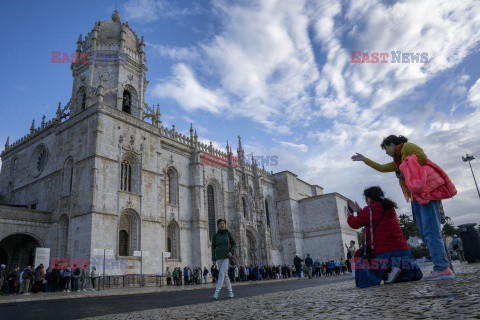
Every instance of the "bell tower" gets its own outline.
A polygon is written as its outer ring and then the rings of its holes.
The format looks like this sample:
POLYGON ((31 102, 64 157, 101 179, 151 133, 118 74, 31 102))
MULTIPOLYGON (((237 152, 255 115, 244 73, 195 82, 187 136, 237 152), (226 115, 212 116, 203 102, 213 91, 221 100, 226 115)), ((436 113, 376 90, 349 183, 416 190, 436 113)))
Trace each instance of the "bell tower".
POLYGON ((138 118, 142 119, 144 100, 144 95, 148 82, 146 78, 147 69, 144 49, 145 45, 143 37, 139 40, 137 36, 126 21, 123 24, 116 9, 110 20, 96 22, 91 32, 83 39, 81 34, 78 39, 76 52, 79 58, 76 62, 72 62, 71 67, 73 79, 72 96, 70 103, 70 116, 77 114, 96 104, 103 104, 117 109, 138 118))

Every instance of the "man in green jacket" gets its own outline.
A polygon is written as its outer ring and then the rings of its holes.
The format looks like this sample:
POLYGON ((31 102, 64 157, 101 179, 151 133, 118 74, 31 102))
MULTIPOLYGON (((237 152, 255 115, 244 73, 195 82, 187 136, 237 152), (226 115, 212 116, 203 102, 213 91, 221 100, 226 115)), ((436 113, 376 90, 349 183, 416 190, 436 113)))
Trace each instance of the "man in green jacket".
POLYGON ((218 263, 219 267, 219 276, 217 284, 215 293, 213 299, 218 299, 220 288, 221 290, 224 280, 226 285, 229 292, 228 297, 233 298, 234 296, 231 285, 230 280, 227 273, 229 264, 229 260, 233 255, 235 251, 236 247, 236 243, 232 235, 226 227, 226 221, 223 219, 218 219, 217 224, 218 231, 213 235, 212 242, 212 257, 213 265, 218 263))

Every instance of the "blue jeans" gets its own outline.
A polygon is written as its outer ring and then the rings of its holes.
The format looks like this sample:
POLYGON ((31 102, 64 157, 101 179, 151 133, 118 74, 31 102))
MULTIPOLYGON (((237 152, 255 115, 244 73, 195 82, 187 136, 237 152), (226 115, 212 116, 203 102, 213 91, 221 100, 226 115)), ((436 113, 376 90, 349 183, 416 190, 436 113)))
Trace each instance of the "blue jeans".
POLYGON ((443 271, 450 265, 445 250, 445 248, 441 232, 441 218, 439 205, 440 201, 434 200, 424 205, 420 204, 416 201, 412 202, 417 225, 421 238, 428 248, 434 265, 433 270, 438 271, 443 271))
POLYGON ((295 267, 296 271, 294 272, 296 272, 296 276, 300 279, 301 279, 301 267, 295 267))

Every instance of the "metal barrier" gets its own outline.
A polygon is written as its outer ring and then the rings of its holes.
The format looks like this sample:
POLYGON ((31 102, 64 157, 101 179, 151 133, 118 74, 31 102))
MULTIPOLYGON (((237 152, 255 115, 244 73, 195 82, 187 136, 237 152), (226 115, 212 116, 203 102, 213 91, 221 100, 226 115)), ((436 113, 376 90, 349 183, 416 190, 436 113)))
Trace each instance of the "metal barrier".
MULTIPOLYGON (((146 274, 142 275, 138 274, 125 274, 127 275, 99 276, 95 278, 98 279, 96 284, 97 290, 108 288, 127 287, 141 287, 146 286, 155 287, 153 286, 160 287, 165 286, 167 276, 162 276, 153 274, 146 274)), ((88 283, 91 284, 90 277, 88 283)))

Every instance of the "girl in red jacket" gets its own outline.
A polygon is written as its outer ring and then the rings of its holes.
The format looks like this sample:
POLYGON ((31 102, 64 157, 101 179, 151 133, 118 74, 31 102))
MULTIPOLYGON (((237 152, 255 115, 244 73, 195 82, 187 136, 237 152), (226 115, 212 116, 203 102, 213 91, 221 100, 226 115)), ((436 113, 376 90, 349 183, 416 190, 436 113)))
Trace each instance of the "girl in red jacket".
POLYGON ((379 285, 382 280, 387 284, 398 282, 418 280, 422 278, 422 273, 416 262, 404 237, 394 209, 398 207, 392 200, 385 198, 382 189, 377 186, 373 186, 364 190, 365 199, 368 206, 362 209, 356 202, 348 201, 349 208, 351 209, 347 221, 350 227, 357 229, 365 226, 365 242, 362 247, 362 258, 355 257, 355 280, 358 287, 367 287, 379 285), (353 211, 358 212, 356 218, 353 214, 353 211))

